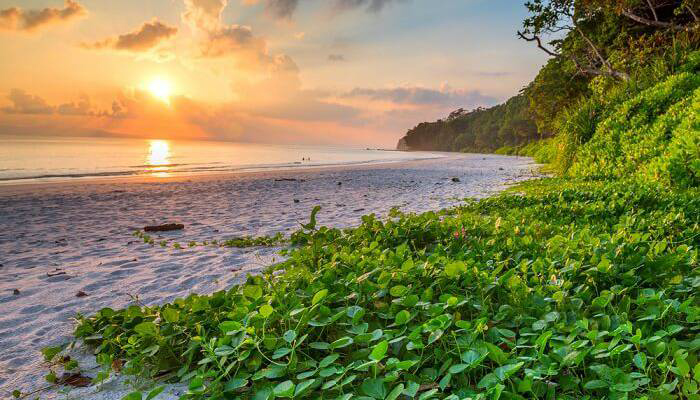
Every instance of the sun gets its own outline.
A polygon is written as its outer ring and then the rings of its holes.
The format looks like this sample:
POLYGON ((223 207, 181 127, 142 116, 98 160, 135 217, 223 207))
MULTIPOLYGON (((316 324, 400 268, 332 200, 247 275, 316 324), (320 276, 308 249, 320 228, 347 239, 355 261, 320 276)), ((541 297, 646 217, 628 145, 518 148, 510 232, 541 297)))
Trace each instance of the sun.
POLYGON ((170 104, 170 97, 172 93, 172 85, 168 80, 158 77, 149 82, 147 87, 151 94, 158 99, 166 103, 166 104, 170 104))

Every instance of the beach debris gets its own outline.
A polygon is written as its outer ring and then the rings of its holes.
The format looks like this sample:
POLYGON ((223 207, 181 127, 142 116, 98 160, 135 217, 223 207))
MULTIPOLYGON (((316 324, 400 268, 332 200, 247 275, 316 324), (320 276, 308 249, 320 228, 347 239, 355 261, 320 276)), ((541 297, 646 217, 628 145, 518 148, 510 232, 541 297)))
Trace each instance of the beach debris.
POLYGON ((82 375, 78 373, 63 373, 63 375, 55 382, 59 385, 66 385, 74 387, 89 387, 92 383, 92 379, 88 377, 82 375))
POLYGON ((342 182, 337 182, 337 185, 340 186, 342 185, 342 182))
POLYGON ((13 295, 19 295, 21 294, 20 290, 15 288, 13 291, 13 295))
POLYGON ((64 271, 62 271, 58 268, 57 268, 52 272, 47 272, 47 276, 50 277, 56 276, 68 274, 64 271))
POLYGON ((81 290, 76 293, 76 297, 80 297, 79 298, 88 296, 89 295, 85 292, 81 290))
POLYGON ((503 167, 499 167, 499 171, 500 169, 501 171, 505 169, 503 167))
POLYGON ((278 178, 280 179, 275 179, 276 182, 286 182, 284 181, 295 182, 299 180, 295 178, 278 178))
POLYGON ((298 199, 294 199, 294 201, 293 199, 294 203, 298 203, 301 201, 298 199))
POLYGON ((145 232, 164 232, 169 231, 180 230, 184 229, 184 224, 170 223, 167 224, 147 226, 143 227, 145 232))
POLYGON ((452 180, 452 182, 458 183, 462 181, 459 178, 455 177, 453 177, 452 180))
POLYGON ((353 210, 353 212, 358 212, 365 211, 365 208, 360 208, 353 210))

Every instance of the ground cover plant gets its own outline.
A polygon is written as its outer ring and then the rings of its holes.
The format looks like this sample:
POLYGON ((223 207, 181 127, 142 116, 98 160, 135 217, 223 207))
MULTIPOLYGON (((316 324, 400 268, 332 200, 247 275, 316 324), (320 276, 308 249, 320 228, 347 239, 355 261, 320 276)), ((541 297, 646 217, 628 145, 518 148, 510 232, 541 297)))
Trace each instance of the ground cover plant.
POLYGON ((566 398, 696 398, 700 371, 698 360, 700 322, 698 251, 700 240, 700 198, 697 191, 674 191, 659 197, 660 187, 633 184, 549 179, 530 183, 511 193, 449 210, 413 215, 394 212, 392 218, 382 221, 367 215, 360 226, 346 231, 315 226, 315 211, 304 229, 294 234, 288 260, 232 289, 207 296, 195 295, 161 306, 99 311, 95 316, 80 317, 75 336, 96 347, 98 359, 105 365, 123 364, 121 372, 161 380, 189 382, 185 398, 271 399, 276 398, 367 399, 566 398))
MULTIPOLYGON (((271 247, 280 246, 288 241, 280 232, 274 235, 260 236, 254 237, 248 236, 228 238, 220 240, 216 239, 215 240, 198 242, 196 241, 191 241, 186 244, 188 248, 207 246, 237 248, 260 247, 271 247)), ((145 243, 155 246, 157 244, 164 248, 169 247, 177 249, 182 249, 183 245, 178 242, 161 238, 159 239, 141 230, 138 230, 133 233, 133 236, 139 238, 145 243)))

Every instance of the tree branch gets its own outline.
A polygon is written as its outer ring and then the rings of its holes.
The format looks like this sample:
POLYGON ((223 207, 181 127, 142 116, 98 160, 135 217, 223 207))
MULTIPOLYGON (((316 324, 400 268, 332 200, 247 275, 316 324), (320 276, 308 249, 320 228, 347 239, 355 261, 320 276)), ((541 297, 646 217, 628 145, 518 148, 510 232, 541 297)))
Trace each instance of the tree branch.
POLYGON ((528 37, 520 31, 517 31, 518 36, 524 40, 531 42, 535 41, 537 43, 537 47, 539 48, 549 55, 555 57, 561 55, 548 49, 543 45, 541 40, 538 36, 533 34, 532 37, 528 37))
POLYGON ((696 22, 699 22, 700 20, 698 17, 698 16, 693 10, 691 6, 687 5, 686 6, 686 7, 696 22))
POLYGON ((654 27, 670 29, 675 30, 687 30, 687 27, 680 26, 667 22, 650 20, 635 14, 628 10, 625 10, 621 12, 622 15, 627 17, 632 20, 641 24, 654 27))
POLYGON ((652 12, 654 19, 654 21, 658 22, 659 21, 658 16, 656 12, 655 7, 652 5, 651 0, 647 0, 647 3, 652 12))
POLYGON ((584 33, 578 26, 579 25, 575 25, 576 28, 579 33, 584 40, 591 48, 597 57, 601 62, 604 66, 610 70, 612 70, 611 66, 606 59, 602 56, 600 52, 597 48, 593 43, 584 33))

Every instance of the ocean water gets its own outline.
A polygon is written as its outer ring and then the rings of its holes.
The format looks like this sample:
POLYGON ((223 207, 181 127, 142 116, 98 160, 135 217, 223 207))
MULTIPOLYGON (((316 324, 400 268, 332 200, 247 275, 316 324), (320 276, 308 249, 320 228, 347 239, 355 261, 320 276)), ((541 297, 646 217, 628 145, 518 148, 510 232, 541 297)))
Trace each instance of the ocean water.
POLYGON ((281 145, 151 139, 69 138, 0 138, 0 184, 74 181, 78 179, 135 176, 167 177, 185 175, 315 167, 323 166, 401 161, 442 157, 440 153, 420 152, 403 152, 327 146, 281 145))

